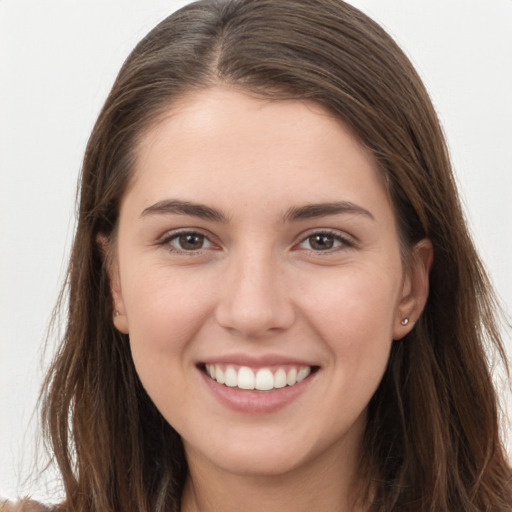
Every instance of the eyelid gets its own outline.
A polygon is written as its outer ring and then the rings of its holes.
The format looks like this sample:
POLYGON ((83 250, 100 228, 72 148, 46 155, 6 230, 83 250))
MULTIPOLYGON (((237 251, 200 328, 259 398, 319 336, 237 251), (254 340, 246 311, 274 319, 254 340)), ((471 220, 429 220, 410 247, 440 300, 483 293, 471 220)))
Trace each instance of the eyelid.
POLYGON ((300 234, 299 241, 293 246, 300 248, 300 245, 305 242, 309 238, 316 235, 326 235, 331 236, 341 244, 340 246, 324 250, 304 249, 319 254, 324 253, 326 254, 338 251, 343 249, 356 247, 357 243, 356 239, 352 236, 343 231, 331 228, 314 228, 300 234))
MULTIPOLYGON (((200 228, 190 227, 184 227, 167 231, 157 239, 156 245, 165 247, 171 252, 190 255, 199 254, 207 250, 220 249, 220 244, 212 234, 200 228), (181 250, 170 245, 170 242, 179 236, 186 234, 198 234, 204 237, 211 246, 211 247, 202 248, 197 250, 181 250)), ((356 246, 357 242, 355 238, 343 231, 331 228, 313 228, 302 233, 298 236, 298 240, 292 247, 297 248, 309 238, 316 235, 326 235, 331 236, 341 244, 333 248, 324 250, 304 249, 317 254, 323 253, 328 254, 346 248, 351 248, 356 246)))
POLYGON ((156 245, 164 247, 169 251, 173 253, 180 254, 194 255, 201 254, 205 251, 214 248, 219 248, 219 244, 215 242, 214 237, 203 229, 192 227, 184 227, 167 231, 156 240, 156 245), (181 250, 172 246, 170 242, 181 235, 185 235, 188 234, 197 234, 204 237, 212 247, 207 247, 196 250, 181 250))

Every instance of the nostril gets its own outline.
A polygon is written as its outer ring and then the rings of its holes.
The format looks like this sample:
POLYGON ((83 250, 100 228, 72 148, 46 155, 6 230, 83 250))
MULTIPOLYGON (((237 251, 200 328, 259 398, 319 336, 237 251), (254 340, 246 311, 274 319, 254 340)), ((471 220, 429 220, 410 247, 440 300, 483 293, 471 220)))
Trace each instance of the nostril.
POLYGON ((248 296, 244 297, 239 295, 230 300, 218 305, 215 315, 218 324, 232 333, 250 338, 257 338, 266 336, 289 328, 294 323, 295 317, 295 313, 292 307, 284 300, 281 301, 275 298, 264 302, 259 302, 248 296))

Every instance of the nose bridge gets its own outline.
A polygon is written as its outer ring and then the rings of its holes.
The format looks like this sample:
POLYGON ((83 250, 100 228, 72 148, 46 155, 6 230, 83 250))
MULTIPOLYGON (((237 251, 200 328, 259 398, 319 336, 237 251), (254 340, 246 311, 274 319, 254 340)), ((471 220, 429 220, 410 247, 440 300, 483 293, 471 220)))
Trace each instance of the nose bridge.
POLYGON ((250 337, 258 337, 263 336, 269 332, 287 328, 293 323, 294 315, 293 308, 285 288, 281 263, 270 248, 261 248, 247 247, 239 250, 230 257, 224 290, 217 308, 217 321, 224 327, 243 335, 250 337))

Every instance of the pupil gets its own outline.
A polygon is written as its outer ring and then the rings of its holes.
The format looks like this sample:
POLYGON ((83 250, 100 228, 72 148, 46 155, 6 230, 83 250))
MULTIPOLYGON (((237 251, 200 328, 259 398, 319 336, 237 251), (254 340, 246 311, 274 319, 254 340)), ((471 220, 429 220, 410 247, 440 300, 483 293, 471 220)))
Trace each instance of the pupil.
POLYGON ((180 245, 183 249, 190 250, 196 250, 201 248, 203 244, 204 239, 203 235, 197 234, 184 234, 179 237, 179 241, 180 245))
POLYGON ((333 240, 332 236, 328 235, 316 235, 311 238, 310 242, 312 249, 323 250, 327 250, 333 248, 333 240))

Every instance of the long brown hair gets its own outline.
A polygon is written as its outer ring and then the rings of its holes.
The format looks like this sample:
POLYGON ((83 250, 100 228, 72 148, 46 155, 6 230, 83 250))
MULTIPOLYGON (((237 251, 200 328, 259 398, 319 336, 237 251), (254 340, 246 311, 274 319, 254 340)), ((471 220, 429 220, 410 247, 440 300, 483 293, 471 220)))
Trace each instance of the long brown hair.
POLYGON ((361 467, 364 483, 360 497, 370 511, 511 511, 512 475, 499 435, 497 402, 485 349, 491 348, 505 358, 495 317, 496 305, 490 284, 469 236, 457 194, 442 130, 425 88, 408 59, 384 30, 358 10, 339 0, 205 0, 189 5, 163 21, 140 42, 123 65, 90 137, 82 170, 79 215, 67 281, 69 305, 66 332, 45 383, 43 394, 43 419, 51 449, 62 474, 68 511, 116 512, 130 510, 160 512, 178 509, 187 466, 180 437, 160 414, 140 384, 132 361, 127 338, 114 329, 112 322, 112 306, 105 260, 97 236, 114 237, 121 200, 132 175, 138 139, 185 92, 221 84, 277 99, 304 98, 320 102, 346 122, 379 163, 395 210, 405 257, 420 238, 428 237, 433 242, 434 262, 430 277, 430 294, 424 313, 406 339, 394 342, 387 371, 369 406, 361 467))

